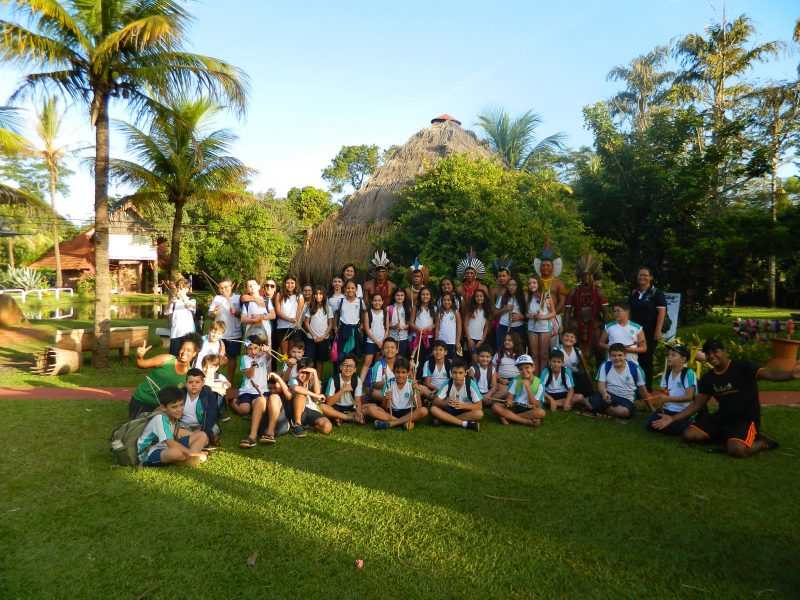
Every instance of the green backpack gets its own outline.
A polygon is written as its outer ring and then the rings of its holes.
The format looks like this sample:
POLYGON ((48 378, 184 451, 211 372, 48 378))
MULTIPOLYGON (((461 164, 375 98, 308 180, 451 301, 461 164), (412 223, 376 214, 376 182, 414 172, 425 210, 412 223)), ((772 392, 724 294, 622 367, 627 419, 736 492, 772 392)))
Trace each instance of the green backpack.
POLYGON ((145 427, 151 418, 163 414, 159 409, 149 413, 145 413, 138 417, 123 424, 113 431, 109 439, 109 449, 113 457, 115 463, 122 466, 135 466, 139 464, 139 460, 137 443, 139 438, 143 432, 145 427))

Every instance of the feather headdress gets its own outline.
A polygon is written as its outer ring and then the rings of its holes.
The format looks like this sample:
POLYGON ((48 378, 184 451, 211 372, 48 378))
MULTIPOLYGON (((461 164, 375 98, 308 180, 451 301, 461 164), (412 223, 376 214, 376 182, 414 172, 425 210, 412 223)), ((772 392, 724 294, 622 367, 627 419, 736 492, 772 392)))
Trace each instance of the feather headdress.
POLYGON ((379 268, 386 268, 390 273, 394 271, 395 268, 393 263, 389 259, 385 251, 376 251, 374 256, 371 260, 369 266, 369 273, 374 276, 375 271, 379 268))
POLYGON ((583 273, 590 273, 597 280, 600 276, 602 267, 602 263, 589 254, 583 254, 578 260, 576 264, 576 274, 579 280, 583 273))
POLYGON ((423 265, 419 262, 419 258, 418 256, 414 258, 414 263, 407 268, 406 277, 410 284, 412 281, 412 277, 415 272, 421 272, 423 277, 422 284, 425 285, 429 282, 430 276, 428 269, 423 265))
POLYGON ((459 263, 456 270, 457 279, 463 280, 466 269, 471 268, 476 271, 476 278, 480 279, 485 275, 486 271, 484 263, 474 256, 473 250, 471 247, 469 251, 459 263))
POLYGON ((556 256, 551 247, 550 240, 550 235, 548 232, 546 239, 545 246, 540 254, 541 255, 534 260, 534 268, 537 274, 541 277, 540 267, 542 260, 549 260, 553 265, 553 277, 559 277, 563 267, 563 263, 561 258, 556 256))
POLYGON ((502 270, 506 270, 511 273, 513 269, 515 264, 513 260, 506 255, 504 255, 499 258, 494 260, 492 263, 492 269, 495 276, 502 270))

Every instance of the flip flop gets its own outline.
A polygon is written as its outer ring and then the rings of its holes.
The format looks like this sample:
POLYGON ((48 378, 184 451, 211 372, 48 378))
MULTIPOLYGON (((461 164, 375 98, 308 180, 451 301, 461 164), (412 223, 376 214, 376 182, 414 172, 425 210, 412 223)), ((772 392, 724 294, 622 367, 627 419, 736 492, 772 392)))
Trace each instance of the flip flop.
POLYGON ((257 441, 252 438, 248 437, 240 441, 240 447, 241 447, 245 449, 251 449, 257 446, 257 441))

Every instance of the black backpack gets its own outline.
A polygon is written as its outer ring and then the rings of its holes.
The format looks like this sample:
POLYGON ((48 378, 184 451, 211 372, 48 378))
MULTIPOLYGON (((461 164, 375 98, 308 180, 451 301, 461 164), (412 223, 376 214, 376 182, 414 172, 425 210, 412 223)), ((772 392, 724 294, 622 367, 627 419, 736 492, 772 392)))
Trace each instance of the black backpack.
MULTIPOLYGON (((566 367, 562 366, 561 373, 561 379, 563 384, 566 389, 569 389, 570 386, 568 384, 566 374, 566 367)), ((544 384, 545 390, 549 386, 553 379, 553 375, 552 371, 548 368, 548 375, 544 384)))
MULTIPOLYGON (((337 394, 341 389, 341 375, 337 375, 332 377, 334 385, 334 390, 337 394)), ((357 388, 360 382, 360 378, 355 373, 351 376, 355 380, 352 386, 354 390, 354 395, 357 388)))
MULTIPOLYGON (((465 385, 467 388, 467 401, 472 404, 473 400, 471 384, 474 379, 469 376, 467 376, 465 380, 465 385)), ((448 381, 448 385, 446 393, 445 400, 449 400, 450 394, 452 390, 454 383, 451 377, 448 381)))
MULTIPOLYGON (((432 374, 435 368, 436 360, 435 362, 435 357, 431 356, 427 359, 426 363, 431 374, 432 374)), ((446 377, 450 378, 451 365, 451 361, 447 358, 445 358, 444 365, 446 377)))

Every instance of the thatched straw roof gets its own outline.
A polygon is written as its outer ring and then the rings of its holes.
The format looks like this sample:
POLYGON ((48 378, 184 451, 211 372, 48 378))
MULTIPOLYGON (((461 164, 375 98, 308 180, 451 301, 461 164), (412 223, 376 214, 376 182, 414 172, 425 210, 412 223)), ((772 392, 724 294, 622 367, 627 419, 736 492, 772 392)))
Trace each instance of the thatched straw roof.
POLYGON ((327 284, 345 263, 352 262, 365 269, 374 251, 374 242, 388 227, 392 209, 398 201, 401 190, 415 182, 416 177, 429 170, 445 157, 452 154, 466 154, 479 158, 497 157, 474 133, 461 127, 459 122, 447 114, 433 119, 430 126, 413 135, 404 145, 397 149, 389 160, 377 170, 364 186, 347 198, 343 207, 336 217, 322 224, 312 233, 292 260, 290 271, 306 283, 327 284))

